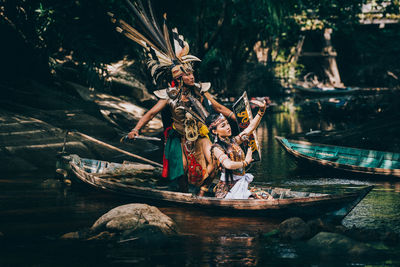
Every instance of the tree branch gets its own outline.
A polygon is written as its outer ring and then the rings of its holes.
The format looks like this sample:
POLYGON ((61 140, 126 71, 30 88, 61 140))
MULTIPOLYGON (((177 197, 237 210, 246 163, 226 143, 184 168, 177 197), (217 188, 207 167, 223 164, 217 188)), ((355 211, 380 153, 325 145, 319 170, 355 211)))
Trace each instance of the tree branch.
POLYGON ((210 48, 215 42, 223 27, 225 23, 228 9, 228 0, 223 1, 222 10, 217 23, 217 27, 216 29, 211 36, 208 41, 205 41, 201 49, 200 54, 201 52, 201 57, 205 55, 210 48))
POLYGON ((27 44, 29 43, 27 38, 25 34, 20 30, 17 27, 9 18, 5 16, 4 11, 3 9, 0 9, 0 18, 1 18, 5 21, 7 25, 13 29, 19 35, 23 41, 27 44))

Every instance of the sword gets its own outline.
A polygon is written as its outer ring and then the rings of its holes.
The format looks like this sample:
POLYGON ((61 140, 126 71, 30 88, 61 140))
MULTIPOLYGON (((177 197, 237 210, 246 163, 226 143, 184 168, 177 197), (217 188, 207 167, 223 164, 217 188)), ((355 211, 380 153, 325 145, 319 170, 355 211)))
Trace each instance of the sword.
POLYGON ((131 139, 127 136, 129 135, 127 135, 123 136, 120 140, 121 143, 132 143, 136 140, 154 141, 163 141, 159 138, 155 137, 142 136, 138 136, 133 139, 131 139))

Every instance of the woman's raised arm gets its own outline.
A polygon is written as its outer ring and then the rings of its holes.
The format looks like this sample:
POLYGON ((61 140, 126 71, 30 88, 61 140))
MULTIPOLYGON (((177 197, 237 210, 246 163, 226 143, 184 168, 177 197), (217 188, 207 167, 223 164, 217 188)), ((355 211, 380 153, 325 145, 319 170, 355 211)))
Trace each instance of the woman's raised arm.
POLYGON ((248 136, 253 133, 253 132, 258 126, 263 116, 268 104, 270 103, 270 101, 267 97, 266 100, 261 101, 255 100, 251 100, 252 103, 257 105, 259 108, 259 110, 257 114, 250 123, 247 128, 240 133, 236 138, 237 143, 240 144, 242 141, 242 137, 244 136, 248 136))

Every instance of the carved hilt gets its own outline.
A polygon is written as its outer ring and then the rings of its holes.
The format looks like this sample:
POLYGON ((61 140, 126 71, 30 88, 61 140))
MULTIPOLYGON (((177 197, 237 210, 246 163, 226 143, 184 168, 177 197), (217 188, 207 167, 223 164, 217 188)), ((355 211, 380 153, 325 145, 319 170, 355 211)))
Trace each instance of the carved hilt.
POLYGON ((196 120, 195 120, 191 114, 187 112, 185 115, 184 127, 186 139, 189 141, 196 141, 198 138, 198 129, 196 120))

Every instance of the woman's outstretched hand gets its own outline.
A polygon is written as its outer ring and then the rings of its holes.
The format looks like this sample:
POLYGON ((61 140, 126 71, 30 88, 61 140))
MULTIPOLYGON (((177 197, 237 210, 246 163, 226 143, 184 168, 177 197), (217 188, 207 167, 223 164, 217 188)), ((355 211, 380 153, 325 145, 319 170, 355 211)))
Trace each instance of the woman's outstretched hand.
POLYGON ((260 108, 260 110, 265 111, 265 110, 269 105, 271 102, 269 98, 268 97, 264 97, 261 101, 261 99, 254 99, 250 101, 252 103, 260 108))

